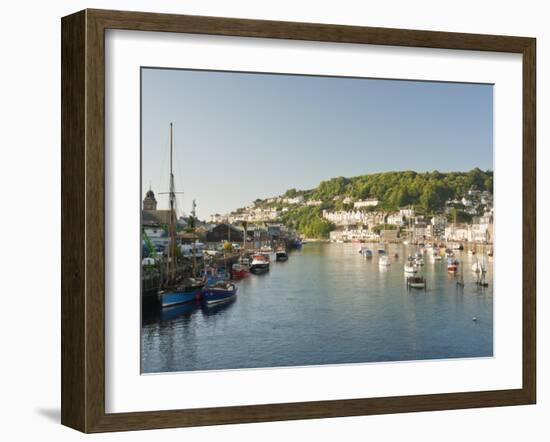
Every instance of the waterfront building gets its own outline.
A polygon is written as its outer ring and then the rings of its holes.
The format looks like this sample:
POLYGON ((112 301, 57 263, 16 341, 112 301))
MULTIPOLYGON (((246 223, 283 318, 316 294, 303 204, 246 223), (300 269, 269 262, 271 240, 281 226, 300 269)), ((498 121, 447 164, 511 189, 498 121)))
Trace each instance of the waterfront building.
POLYGON ((469 226, 468 241, 472 242, 476 242, 485 243, 489 242, 489 224, 473 224, 469 226))
POLYGON ((254 224, 248 227, 248 234, 252 240, 250 243, 253 247, 257 249, 261 247, 270 243, 271 239, 267 227, 264 223, 257 223, 259 224, 254 224))
POLYGON ((431 237, 431 231, 432 233, 431 225, 430 225, 425 222, 421 221, 422 222, 416 222, 412 227, 412 235, 415 240, 424 239, 431 237))
POLYGON ((358 210, 340 211, 333 211, 323 210, 322 217, 337 226, 353 226, 361 224, 362 225, 372 227, 380 224, 384 224, 386 216, 384 212, 363 212, 358 210))
POLYGON ((377 241, 380 239, 380 235, 376 233, 370 231, 366 229, 358 228, 354 229, 348 228, 346 229, 330 231, 329 236, 330 242, 334 242, 371 241, 377 241))
POLYGON ((381 239, 388 242, 395 242, 398 240, 398 236, 399 232, 398 229, 389 229, 387 230, 381 230, 380 233, 380 239, 381 239))
POLYGON ((284 230, 284 225, 280 223, 266 223, 265 226, 269 235, 271 239, 276 240, 278 240, 282 238, 285 228, 284 230))
POLYGON ((436 215, 431 218, 430 222, 432 227, 433 233, 433 237, 439 238, 444 236, 445 234, 445 228, 447 227, 448 221, 446 216, 444 215, 436 215))
MULTIPOLYGON (((210 230, 206 234, 206 243, 217 243, 226 241, 231 242, 243 242, 244 236, 244 228, 240 226, 235 226, 231 224, 226 223, 222 223, 217 225, 210 230)), ((246 241, 250 241, 253 238, 249 237, 246 241)))
POLYGON ((469 227, 467 224, 459 223, 450 223, 445 229, 445 233, 444 238, 448 241, 468 241, 469 235, 469 227))
POLYGON ((389 224, 398 226, 402 226, 405 224, 404 221, 404 216, 399 212, 394 212, 396 213, 389 214, 387 217, 386 223, 389 224))

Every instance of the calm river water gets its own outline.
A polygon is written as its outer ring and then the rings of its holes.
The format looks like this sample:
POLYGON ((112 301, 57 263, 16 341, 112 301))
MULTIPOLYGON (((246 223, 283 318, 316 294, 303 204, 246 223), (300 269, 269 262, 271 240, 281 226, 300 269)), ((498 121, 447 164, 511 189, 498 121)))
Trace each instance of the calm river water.
POLYGON ((291 252, 286 263, 272 262, 270 273, 263 275, 251 275, 239 283, 237 299, 229 304, 208 308, 193 304, 176 307, 143 318, 142 339, 142 373, 179 371, 330 364, 493 356, 493 306, 492 263, 487 263, 489 288, 480 288, 475 283, 476 277, 471 268, 476 258, 459 251, 456 257, 462 262, 465 287, 457 288, 457 277, 447 274, 445 259, 432 264, 426 255, 422 272, 427 281, 427 290, 407 290, 403 269, 407 255, 419 250, 411 246, 394 245, 387 247, 390 253, 399 252, 399 259, 392 258, 390 268, 380 268, 377 254, 368 261, 358 254, 359 244, 307 243, 301 250, 291 252))

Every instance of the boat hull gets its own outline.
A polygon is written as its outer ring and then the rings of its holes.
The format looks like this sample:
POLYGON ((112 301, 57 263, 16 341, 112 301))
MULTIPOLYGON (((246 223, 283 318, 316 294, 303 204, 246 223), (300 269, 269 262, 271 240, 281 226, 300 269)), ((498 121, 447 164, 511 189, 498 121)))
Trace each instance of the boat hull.
POLYGON ((161 307, 168 307, 176 305, 181 304, 192 302, 200 300, 201 294, 201 288, 197 287, 189 290, 167 290, 158 294, 159 304, 160 302, 161 307))
POLYGON ((244 270, 232 270, 232 279, 238 280, 246 278, 248 275, 248 271, 243 269, 244 270))
POLYGON ((232 288, 224 289, 226 288, 207 288, 203 289, 202 294, 202 298, 207 305, 213 305, 218 304, 229 301, 235 298, 237 293, 237 287, 232 285, 232 288))
POLYGON ((372 258, 373 256, 373 254, 371 250, 366 248, 361 248, 359 251, 360 254, 365 258, 372 258))
POLYGON ((285 253, 277 253, 276 256, 276 261, 280 262, 284 262, 288 260, 288 255, 285 253))
POLYGON ((424 278, 422 277, 414 277, 412 276, 407 278, 407 285, 409 288, 420 289, 425 289, 426 287, 426 282, 424 278))
POLYGON ((269 270, 269 264, 265 263, 267 264, 254 264, 250 266, 250 273, 257 274, 263 274, 268 272, 269 270))

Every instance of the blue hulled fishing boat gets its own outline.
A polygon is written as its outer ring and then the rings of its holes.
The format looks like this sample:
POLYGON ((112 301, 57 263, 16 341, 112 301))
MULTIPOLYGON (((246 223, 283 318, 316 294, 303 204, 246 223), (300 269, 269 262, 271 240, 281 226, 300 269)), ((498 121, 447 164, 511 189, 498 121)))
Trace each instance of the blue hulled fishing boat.
POLYGON ((200 300, 201 294, 201 290, 204 286, 203 282, 197 279, 191 279, 185 283, 167 286, 165 289, 158 292, 158 296, 161 307, 167 307, 179 304, 200 300))
POLYGON ((238 288, 235 284, 226 282, 219 282, 214 285, 210 286, 206 286, 202 291, 202 298, 204 302, 208 305, 213 305, 229 301, 235 298, 237 293, 238 288))

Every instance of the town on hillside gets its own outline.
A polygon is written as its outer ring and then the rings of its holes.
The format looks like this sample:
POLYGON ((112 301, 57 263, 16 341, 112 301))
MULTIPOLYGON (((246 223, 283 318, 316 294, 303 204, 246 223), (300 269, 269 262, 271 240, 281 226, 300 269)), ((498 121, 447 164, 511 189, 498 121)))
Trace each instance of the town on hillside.
POLYGON ((241 268, 259 272, 268 269, 268 263, 253 261, 277 252, 280 259, 287 259, 287 250, 300 248, 303 243, 313 241, 329 241, 334 243, 365 242, 416 244, 436 244, 440 247, 462 248, 467 242, 469 249, 487 245, 492 255, 493 231, 493 212, 492 173, 475 169, 469 172, 444 174, 437 172, 418 174, 414 172, 394 172, 350 178, 336 178, 321 182, 317 188, 304 191, 290 189, 282 195, 256 200, 247 206, 223 215, 215 214, 204 220, 197 218, 195 200, 190 214, 176 217, 174 193, 170 209, 160 209, 152 189, 148 190, 143 201, 142 220, 142 293, 146 298, 157 299, 158 287, 179 276, 189 281, 200 280, 211 269, 221 270, 234 278, 241 268))
POLYGON ((207 219, 211 226, 223 224, 237 226, 243 224, 265 226, 274 225, 294 231, 303 238, 341 242, 386 241, 408 241, 414 243, 425 241, 465 242, 489 244, 493 243, 493 212, 492 173, 475 170, 467 173, 440 174, 435 172, 419 181, 418 174, 410 175, 410 172, 379 174, 362 188, 359 179, 338 178, 321 183, 316 189, 309 191, 298 191, 292 189, 283 195, 256 200, 248 206, 223 215, 213 214, 207 219), (365 188, 383 194, 382 198, 374 196, 363 197, 352 195, 365 193, 365 188), (382 180, 388 180, 388 174, 390 178, 387 190, 379 185, 382 180), (394 183, 393 175, 399 177, 395 187, 390 185, 394 183))
MULTIPOLYGON (((351 204, 352 208, 345 210, 321 210, 321 217, 332 225, 328 238, 333 242, 390 241, 408 240, 414 242, 430 240, 440 240, 452 242, 469 242, 491 244, 493 240, 493 204, 492 195, 487 191, 480 192, 472 188, 462 198, 447 201, 443 212, 428 216, 416 213, 413 206, 402 207, 395 211, 376 210, 380 202, 375 198, 354 201, 348 197, 342 198, 342 202, 347 205, 351 204)), ((212 215, 209 219, 210 228, 221 225, 229 225, 238 230, 244 221, 255 228, 268 230, 275 228, 284 230, 286 226, 280 222, 286 212, 309 206, 320 206, 323 202, 316 200, 305 201, 303 195, 292 198, 278 197, 266 199, 268 203, 278 202, 284 206, 280 209, 253 204, 239 211, 223 215, 212 215)), ((307 239, 328 239, 323 237, 307 239)), ((294 233, 294 229, 288 229, 294 233)))

